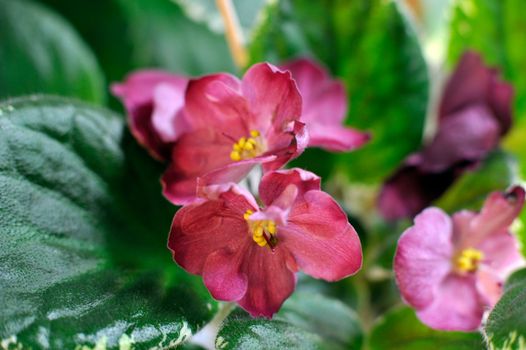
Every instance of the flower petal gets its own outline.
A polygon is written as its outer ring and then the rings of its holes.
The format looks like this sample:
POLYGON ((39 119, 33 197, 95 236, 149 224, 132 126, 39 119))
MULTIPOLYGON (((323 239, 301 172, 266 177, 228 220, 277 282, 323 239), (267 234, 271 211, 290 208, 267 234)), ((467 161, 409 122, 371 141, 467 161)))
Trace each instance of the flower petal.
POLYGON ((305 124, 295 120, 292 125, 292 130, 288 131, 273 129, 268 134, 267 143, 268 141, 268 150, 265 154, 273 154, 277 156, 275 161, 267 163, 263 168, 264 172, 275 170, 280 168, 291 160, 294 159, 300 155, 308 145, 309 139, 308 133, 305 124))
POLYGON ((474 331, 480 326, 484 310, 483 304, 477 291, 473 276, 464 277, 449 275, 438 287, 435 297, 432 303, 426 307, 417 311, 417 315, 421 321, 430 327, 435 329, 451 331, 474 331))
POLYGON ((295 185, 298 189, 298 195, 302 197, 305 192, 312 190, 320 190, 321 179, 313 173, 299 168, 292 168, 294 169, 279 170, 267 173, 263 176, 259 185, 259 195, 264 204, 268 206, 272 204, 277 198, 279 198, 286 188, 290 185, 295 185))
POLYGON ((244 244, 232 249, 230 247, 215 251, 207 257, 203 270, 203 281, 213 298, 224 301, 236 301, 240 299, 246 294, 248 286, 248 278, 246 274, 241 271, 241 264, 247 251, 250 242, 245 239, 244 244))
POLYGON ((499 275, 503 282, 514 270, 524 266, 525 262, 520 252, 520 248, 519 243, 513 235, 506 231, 501 231, 488 237, 476 247, 484 253, 484 265, 499 275))
POLYGON ((210 200, 186 206, 180 209, 176 214, 173 221, 168 241, 168 247, 172 251, 174 260, 190 273, 201 274, 207 257, 216 251, 223 249, 230 251, 239 251, 244 241, 250 240, 249 230, 243 215, 248 209, 255 210, 253 206, 254 200, 241 192, 236 190, 236 186, 232 185, 227 191, 219 195, 218 200, 210 200))
POLYGON ((175 204, 186 204, 192 201, 196 194, 197 178, 214 169, 220 168, 231 162, 229 154, 232 146, 229 139, 220 133, 212 129, 202 129, 184 134, 177 142, 172 151, 172 161, 167 171, 164 173, 161 181, 163 186, 163 193, 168 200, 175 204))
POLYGON ((525 199, 525 190, 519 186, 515 186, 505 193, 499 192, 493 192, 487 198, 479 215, 473 220, 471 228, 472 233, 470 239, 481 242, 489 236, 503 231, 507 231, 508 228, 520 213, 523 207, 525 199))
POLYGON ((394 270, 397 283, 403 298, 409 304, 417 309, 425 308, 433 303, 435 299, 440 297, 439 287, 451 269, 450 262, 453 252, 453 247, 451 242, 452 230, 452 221, 443 211, 437 208, 428 208, 415 217, 414 224, 403 233, 399 240, 394 260, 394 270))
POLYGON ((331 196, 321 191, 313 190, 305 193, 303 201, 295 205, 289 215, 288 225, 282 227, 278 226, 278 243, 286 247, 294 257, 298 266, 306 273, 316 278, 322 278, 329 281, 336 281, 355 273, 361 268, 362 260, 362 252, 359 238, 355 230, 348 222, 347 216, 331 196))
POLYGON ((347 111, 347 98, 344 86, 340 81, 331 78, 325 68, 319 65, 310 59, 302 58, 290 62, 282 66, 282 68, 291 72, 293 78, 297 84, 303 100, 302 116, 301 120, 305 122, 309 125, 310 130, 315 129, 310 126, 316 123, 316 128, 321 125, 339 126, 343 121, 347 111))
POLYGON ((247 311, 254 317, 264 317, 271 318, 279 309, 285 300, 290 296, 294 289, 296 281, 294 270, 295 263, 287 250, 277 247, 274 251, 252 244, 245 255, 242 270, 248 278, 248 287, 245 296, 239 301, 239 305, 247 311))
POLYGON ((159 71, 152 70, 148 71, 139 71, 129 75, 124 83, 112 85, 111 89, 114 95, 121 99, 127 110, 131 132, 141 145, 145 147, 155 159, 164 160, 168 157, 170 147, 169 143, 174 142, 180 134, 186 130, 185 117, 178 112, 182 106, 178 101, 184 93, 188 81, 186 77, 159 71), (170 99, 162 98, 169 88, 170 99), (156 90, 163 85, 160 91, 156 90))
POLYGON ((240 81, 234 76, 227 74, 214 74, 191 80, 188 84, 185 100, 185 113, 187 114, 189 123, 194 129, 203 128, 213 128, 218 132, 223 132, 230 136, 234 142, 238 139, 249 134, 247 122, 249 118, 250 114, 247 108, 247 104, 240 91, 240 81))
POLYGON ((470 105, 477 104, 486 104, 495 114, 495 119, 500 123, 500 133, 503 134, 508 130, 511 125, 511 109, 513 94, 513 89, 511 85, 502 81, 497 70, 486 67, 479 54, 472 51, 467 51, 461 58, 455 71, 446 85, 440 108, 440 117, 443 121, 452 114, 470 105))
POLYGON ((153 102, 155 107, 152 114, 152 123, 153 127, 163 142, 174 142, 184 133, 190 130, 190 127, 183 112, 184 100, 184 88, 180 89, 177 89, 165 83, 160 83, 154 90, 153 102))
POLYGON ((208 186, 212 184, 217 184, 229 182, 233 182, 237 183, 246 177, 248 173, 252 170, 254 166, 271 162, 276 159, 276 155, 264 155, 252 158, 228 163, 229 164, 224 165, 202 175, 199 179, 199 187, 204 186, 208 186))
POLYGON ((450 116, 443 121, 432 143, 422 151, 422 160, 420 165, 420 169, 430 172, 440 172, 445 170, 457 163, 468 161, 477 161, 485 157, 488 152, 496 146, 499 140, 499 126, 489 109, 482 105, 474 105, 460 111, 450 116))
POLYGON ((481 297, 484 304, 488 305, 492 308, 498 301, 502 295, 503 291, 504 279, 495 271, 485 266, 481 266, 477 272, 476 279, 477 277, 476 287, 481 297))
POLYGON ((252 66, 244 75, 241 88, 244 96, 247 100, 253 114, 252 127, 258 130, 263 131, 269 130, 272 125, 274 129, 281 130, 289 123, 300 118, 302 105, 302 99, 296 85, 289 72, 280 70, 274 66, 268 63, 260 63, 252 66))
POLYGON ((369 141, 371 137, 369 133, 359 131, 349 127, 344 127, 339 125, 321 124, 315 124, 311 123, 308 124, 309 138, 309 147, 319 147, 334 152, 339 152, 350 151, 359 147, 369 141))

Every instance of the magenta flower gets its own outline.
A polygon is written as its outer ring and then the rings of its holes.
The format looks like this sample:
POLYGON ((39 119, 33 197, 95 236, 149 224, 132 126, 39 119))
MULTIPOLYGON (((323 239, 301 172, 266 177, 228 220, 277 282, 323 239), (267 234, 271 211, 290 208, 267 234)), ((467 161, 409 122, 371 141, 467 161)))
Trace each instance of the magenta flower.
POLYGON ((400 168, 386 181, 379 197, 379 208, 385 219, 395 219, 414 216, 434 200, 440 197, 456 178, 466 170, 475 166, 492 150, 497 146, 501 138, 511 127, 511 107, 513 92, 512 86, 500 80, 497 70, 488 68, 483 63, 479 55, 473 52, 467 52, 463 56, 457 68, 447 84, 440 107, 438 130, 433 140, 423 150, 408 157, 400 168))
POLYGON ((319 147, 331 151, 349 151, 361 146, 370 139, 370 135, 342 125, 344 123, 347 112, 347 98, 345 88, 341 81, 332 79, 324 68, 309 59, 302 58, 292 61, 282 66, 282 68, 290 71, 299 88, 303 101, 301 121, 306 124, 309 134, 309 147, 319 147))
POLYGON ((240 82, 236 77, 226 74, 214 74, 190 81, 186 90, 184 111, 190 130, 179 138, 172 151, 170 167, 162 177, 163 191, 166 197, 175 204, 187 204, 195 199, 197 180, 199 178, 201 186, 240 181, 257 164, 262 164, 264 171, 277 169, 302 152, 308 142, 303 123, 298 121, 301 114, 301 96, 289 72, 281 71, 267 63, 260 63, 251 67, 240 82))
POLYGON ((171 148, 173 144, 182 134, 189 129, 182 109, 184 102, 184 94, 188 81, 186 77, 153 70, 148 71, 139 71, 128 76, 125 82, 120 84, 113 84, 111 89, 114 95, 120 98, 127 110, 130 129, 137 141, 147 149, 152 156, 159 160, 165 160, 169 158, 171 148))
POLYGON ((260 208, 253 196, 235 184, 215 185, 200 189, 200 200, 179 210, 174 217, 168 243, 175 261, 190 273, 202 275, 204 283, 214 298, 226 301, 235 301, 252 315, 270 317, 277 312, 286 298, 292 293, 296 283, 295 272, 299 269, 312 276, 330 281, 336 281, 357 272, 361 268, 362 257, 360 241, 354 229, 348 222, 346 214, 330 196, 320 190, 320 178, 311 173, 300 169, 293 169, 270 172, 264 175, 259 186, 259 194, 264 207, 260 208))
POLYGON ((524 204, 525 192, 522 187, 515 187, 506 193, 494 192, 487 199, 480 213, 465 210, 455 213, 452 218, 437 208, 428 208, 415 217, 414 225, 406 230, 399 240, 394 262, 396 280, 403 298, 407 303, 416 309, 418 316, 423 323, 435 329, 468 331, 478 329, 485 310, 492 308, 501 296, 503 282, 512 271, 524 264, 516 239, 509 232, 509 226, 519 214, 524 204))

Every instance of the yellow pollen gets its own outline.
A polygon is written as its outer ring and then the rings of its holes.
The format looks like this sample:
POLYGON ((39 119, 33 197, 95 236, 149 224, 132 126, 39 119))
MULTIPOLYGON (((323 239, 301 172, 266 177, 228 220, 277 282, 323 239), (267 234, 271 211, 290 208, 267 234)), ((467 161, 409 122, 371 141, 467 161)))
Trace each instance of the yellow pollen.
POLYGON ((277 230, 276 223, 272 220, 250 220, 250 216, 253 214, 253 210, 247 210, 243 216, 247 222, 253 239, 259 246, 263 247, 270 244, 270 248, 273 249, 277 243, 277 236, 276 238, 277 230))
POLYGON ((259 131, 255 130, 251 130, 250 133, 251 137, 241 137, 237 142, 233 144, 232 149, 230 156, 231 160, 236 161, 253 158, 260 154, 262 150, 260 139, 260 135, 259 131))
POLYGON ((472 248, 468 248, 461 251, 461 252, 457 257, 455 263, 457 271, 462 273, 471 272, 475 272, 478 268, 480 264, 484 257, 483 252, 477 249, 472 248))

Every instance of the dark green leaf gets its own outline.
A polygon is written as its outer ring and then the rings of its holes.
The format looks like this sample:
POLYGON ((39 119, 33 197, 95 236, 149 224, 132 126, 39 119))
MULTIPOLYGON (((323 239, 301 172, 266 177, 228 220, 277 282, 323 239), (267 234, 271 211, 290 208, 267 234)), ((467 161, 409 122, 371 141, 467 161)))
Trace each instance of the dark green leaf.
POLYGON ((112 0, 118 2, 125 12, 128 19, 131 40, 133 44, 133 53, 131 59, 134 67, 157 67, 188 75, 199 75, 219 71, 234 71, 235 69, 223 34, 219 32, 212 32, 206 24, 198 23, 186 17, 179 5, 172 1, 164 0, 112 0))
POLYGON ((504 294, 493 310, 490 314, 484 330, 491 346, 496 349, 518 350, 526 348, 526 268, 514 273, 509 279, 506 284, 504 294))
MULTIPOLYGON (((343 0, 329 1, 287 0, 274 3, 266 9, 267 20, 262 23, 250 47, 252 61, 269 60, 276 63, 301 55, 313 56, 326 64, 335 76, 342 78, 347 88, 350 107, 347 123, 358 128, 372 132, 373 140, 362 149, 348 154, 335 156, 333 161, 355 182, 378 182, 387 176, 409 152, 413 151, 420 145, 425 117, 428 93, 427 69, 417 39, 394 2, 377 0, 369 1, 349 1, 343 0)), ((329 173, 326 168, 329 161, 324 152, 320 155, 297 159, 296 165, 307 167, 317 172, 329 173)))
POLYGON ((119 81, 130 71, 135 67, 131 59, 133 57, 132 50, 133 49, 130 32, 131 26, 125 13, 119 4, 116 0, 88 1, 54 0, 38 0, 55 10, 67 19, 75 28, 92 49, 99 61, 101 67, 104 72, 108 82, 119 81))
POLYGON ((166 347, 172 342, 182 342, 212 317, 216 306, 198 279, 183 272, 174 264, 166 247, 166 239, 174 209, 161 197, 158 179, 161 169, 134 142, 125 130, 122 118, 110 112, 69 100, 47 97, 14 100, 0 106, 0 306, 0 340, 14 339, 25 347, 48 349, 73 349, 78 345, 104 344, 110 349, 119 348, 119 342, 133 342, 137 348, 166 347))
POLYGON ((446 350, 470 350, 485 349, 482 337, 479 333, 447 332, 439 331, 431 329, 420 323, 412 309, 405 307, 400 307, 386 314, 375 326, 370 334, 369 343, 369 349, 374 350, 431 350, 435 349, 446 350))
POLYGON ((470 209, 479 210, 482 204, 489 193, 493 191, 502 191, 518 181, 518 171, 516 159, 508 153, 501 151, 495 151, 476 168, 468 171, 461 176, 436 203, 434 204, 450 213, 464 209, 470 209))
POLYGON ((339 301, 317 294, 306 292, 297 292, 290 299, 286 301, 281 310, 272 320, 258 319, 251 318, 247 313, 239 309, 227 317, 222 326, 216 339, 216 348, 221 349, 360 349, 362 342, 362 332, 359 320, 354 312, 339 301))
POLYGON ((104 79, 95 58, 89 49, 66 21, 40 5, 24 0, 0 0, 0 97, 13 96, 37 92, 52 93, 81 98, 88 101, 102 103, 105 98, 105 86, 104 79))

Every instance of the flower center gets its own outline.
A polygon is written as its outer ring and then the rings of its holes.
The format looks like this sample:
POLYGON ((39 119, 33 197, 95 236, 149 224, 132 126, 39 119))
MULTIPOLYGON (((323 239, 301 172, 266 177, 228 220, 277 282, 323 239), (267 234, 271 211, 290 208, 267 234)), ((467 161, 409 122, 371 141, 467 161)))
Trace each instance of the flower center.
POLYGON ((259 246, 263 247, 267 245, 273 250, 278 241, 276 236, 277 234, 277 230, 276 223, 272 220, 250 220, 249 217, 253 214, 253 210, 247 210, 244 215, 244 218, 247 222, 253 239, 259 246))
POLYGON ((478 268, 480 264, 484 257, 483 252, 477 249, 471 248, 463 249, 460 254, 456 257, 455 264, 456 270, 462 273, 475 272, 478 268))
POLYGON ((259 154, 260 154, 263 148, 259 130, 250 130, 250 137, 241 137, 235 144, 234 142, 230 156, 231 160, 236 161, 253 158, 259 154))

